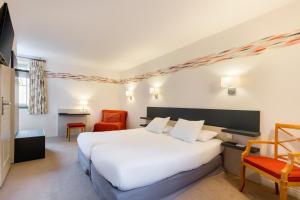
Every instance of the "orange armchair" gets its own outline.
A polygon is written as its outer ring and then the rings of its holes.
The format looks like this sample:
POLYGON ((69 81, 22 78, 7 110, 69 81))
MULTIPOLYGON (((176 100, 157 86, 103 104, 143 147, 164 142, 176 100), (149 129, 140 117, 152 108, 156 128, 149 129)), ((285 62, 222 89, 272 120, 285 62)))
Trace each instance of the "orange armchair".
POLYGON ((102 110, 102 118, 100 122, 97 122, 94 126, 94 132, 108 131, 117 130, 121 130, 126 129, 126 123, 127 115, 127 111, 119 110, 102 110))

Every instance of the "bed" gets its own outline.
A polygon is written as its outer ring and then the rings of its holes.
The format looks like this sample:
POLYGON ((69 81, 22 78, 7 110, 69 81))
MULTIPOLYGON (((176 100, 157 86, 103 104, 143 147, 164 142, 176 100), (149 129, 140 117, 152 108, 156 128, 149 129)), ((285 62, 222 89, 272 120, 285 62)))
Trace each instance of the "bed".
POLYGON ((91 156, 91 160, 96 170, 115 187, 123 191, 129 190, 148 185, 181 172, 191 170, 197 168, 203 164, 207 163, 220 154, 222 151, 221 145, 222 141, 218 139, 213 139, 206 142, 200 142, 188 143, 174 138, 166 134, 158 134, 150 132, 145 129, 141 129, 138 135, 131 137, 125 137, 121 140, 106 144, 99 145, 93 148, 91 156))
POLYGON ((135 137, 133 136, 137 135, 142 128, 136 128, 138 129, 133 129, 114 131, 104 132, 106 133, 100 132, 86 132, 79 134, 78 139, 77 137, 78 149, 78 159, 82 168, 83 168, 84 172, 88 175, 90 174, 91 164, 91 152, 93 148, 94 147, 101 144, 106 144, 112 142, 116 142, 117 140, 121 140, 125 137, 129 136, 135 137))
MULTIPOLYGON (((79 160, 86 172, 90 174, 92 184, 100 199, 119 200, 139 200, 164 199, 193 183, 211 174, 214 174, 222 168, 222 149, 221 145, 222 141, 218 139, 213 139, 206 142, 199 142, 189 143, 181 141, 165 134, 157 134, 147 131, 144 128, 106 133, 85 133, 80 135, 78 139, 79 147, 78 154, 79 160)), ((205 125, 216 127, 221 127, 242 130, 254 130, 259 129, 259 111, 243 111, 229 110, 199 109, 147 107, 147 118, 162 117, 170 116, 174 122, 179 118, 184 118, 190 120, 201 120, 205 119, 205 125)))
POLYGON ((221 144, 221 140, 215 139, 205 142, 188 143, 174 138, 165 134, 155 134, 142 129, 139 134, 134 137, 127 137, 113 143, 99 145, 93 148, 91 158, 92 163, 91 168, 91 178, 93 185, 99 196, 105 199, 161 199, 183 187, 192 183, 202 177, 220 168, 221 164, 220 154, 222 151, 221 144))
POLYGON ((190 185, 195 182, 196 182, 205 177, 217 174, 222 170, 222 159, 221 155, 219 155, 209 162, 195 169, 177 174, 162 180, 150 185, 126 191, 119 190, 115 187, 101 175, 97 171, 93 165, 91 165, 91 178, 92 184, 96 192, 101 200, 157 200, 161 199, 168 200, 174 199, 179 193, 183 191, 190 185))

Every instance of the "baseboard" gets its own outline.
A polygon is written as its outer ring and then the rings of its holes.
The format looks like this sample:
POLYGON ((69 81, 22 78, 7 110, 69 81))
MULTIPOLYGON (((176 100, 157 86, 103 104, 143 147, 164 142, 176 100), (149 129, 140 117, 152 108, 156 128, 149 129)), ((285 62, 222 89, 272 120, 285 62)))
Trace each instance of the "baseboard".
POLYGON ((290 195, 296 198, 296 199, 300 199, 300 188, 298 187, 299 188, 291 187, 290 186, 288 193, 290 195))
MULTIPOLYGON (((296 199, 300 199, 300 187, 289 187, 288 190, 288 194, 291 196, 295 197, 296 199)), ((261 177, 261 181, 260 182, 254 181, 260 184, 264 185, 271 188, 274 188, 274 182, 270 181, 270 180, 263 177, 261 177)))

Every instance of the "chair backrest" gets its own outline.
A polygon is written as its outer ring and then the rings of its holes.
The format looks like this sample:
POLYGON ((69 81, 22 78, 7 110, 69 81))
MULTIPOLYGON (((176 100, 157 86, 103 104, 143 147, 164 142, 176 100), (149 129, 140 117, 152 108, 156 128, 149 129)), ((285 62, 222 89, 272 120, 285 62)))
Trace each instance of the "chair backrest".
POLYGON ((125 123, 126 123, 127 115, 127 111, 121 110, 102 110, 102 120, 100 121, 105 122, 104 119, 104 115, 107 113, 119 113, 120 115, 120 122, 125 123))
MULTIPOLYGON (((284 124, 276 123, 275 128, 274 154, 274 158, 279 159, 286 160, 287 162, 288 158, 288 154, 279 154, 278 149, 279 146, 283 148, 288 152, 292 152, 292 150, 284 144, 286 143, 293 142, 300 142, 300 137, 295 137, 295 135, 289 131, 294 130, 300 130, 300 125, 284 124), (279 133, 282 132, 286 134, 291 138, 289 139, 284 139, 280 140, 279 137, 279 133)), ((298 165, 300 164, 300 162, 294 162, 298 165)))

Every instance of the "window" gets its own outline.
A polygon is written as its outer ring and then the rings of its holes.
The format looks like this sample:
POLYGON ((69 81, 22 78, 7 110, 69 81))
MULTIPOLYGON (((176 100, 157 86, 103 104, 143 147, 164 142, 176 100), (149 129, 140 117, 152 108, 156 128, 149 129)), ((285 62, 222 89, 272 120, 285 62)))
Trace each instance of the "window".
POLYGON ((17 76, 18 92, 19 104, 19 108, 28 108, 29 102, 29 68, 31 61, 29 58, 17 57, 18 64, 16 68, 17 76))

